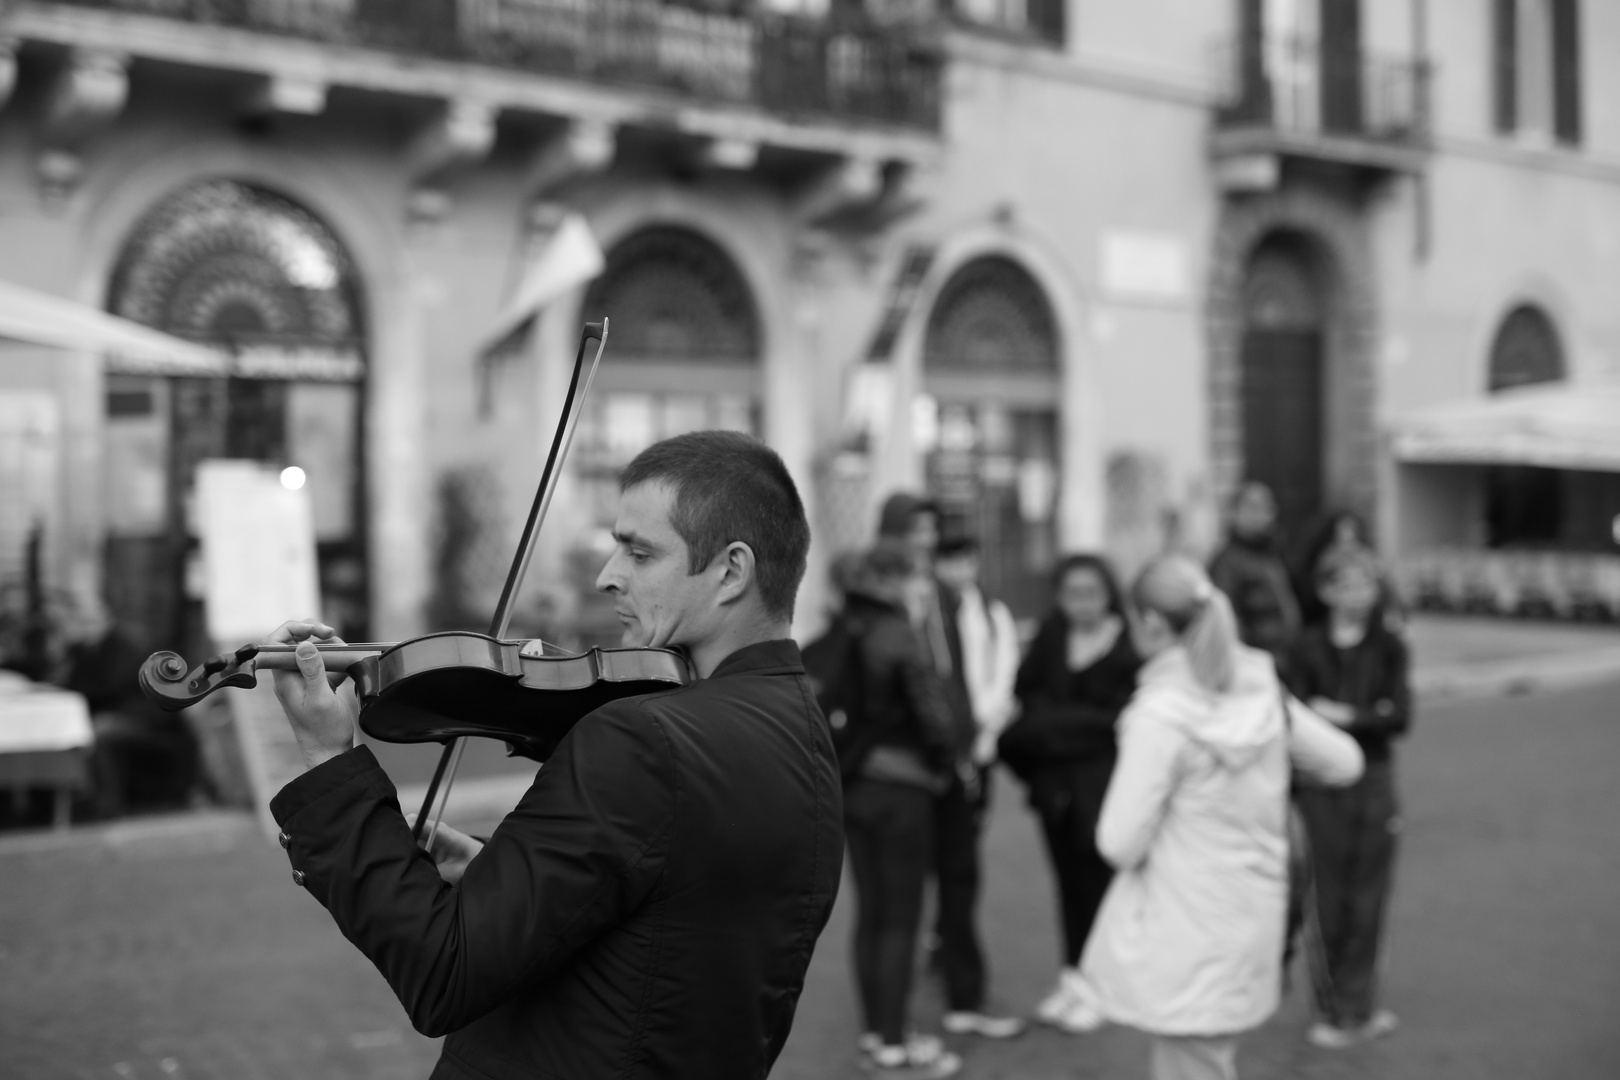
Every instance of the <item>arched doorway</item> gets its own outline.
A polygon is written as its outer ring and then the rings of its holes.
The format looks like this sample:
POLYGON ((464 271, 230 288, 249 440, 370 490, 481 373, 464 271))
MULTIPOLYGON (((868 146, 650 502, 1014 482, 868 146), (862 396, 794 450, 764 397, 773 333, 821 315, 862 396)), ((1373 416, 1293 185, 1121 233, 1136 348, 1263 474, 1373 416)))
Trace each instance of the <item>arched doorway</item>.
POLYGON ((1051 307, 1041 287, 1021 265, 1003 256, 984 256, 963 264, 943 285, 930 311, 923 348, 924 388, 913 429, 925 462, 929 489, 943 504, 945 532, 962 531, 977 539, 983 547, 984 584, 1022 617, 1038 615, 1049 603, 1048 574, 1055 558, 1058 479, 1058 403, 1060 384, 1060 344, 1051 307))
POLYGON ((352 260, 332 230, 306 208, 279 194, 227 178, 193 182, 156 205, 141 218, 124 244, 110 282, 108 306, 114 313, 186 338, 220 344, 236 355, 237 375, 229 379, 159 379, 127 374, 109 376, 106 435, 108 600, 116 617, 151 642, 193 649, 206 645, 196 591, 187 585, 196 546, 187 506, 199 461, 224 457, 300 466, 309 478, 325 617, 347 635, 364 637, 367 617, 362 448, 365 330, 359 284, 352 260))
MULTIPOLYGON (((589 286, 583 307, 584 319, 610 318, 612 365, 605 364, 581 418, 570 462, 585 501, 585 517, 600 542, 615 518, 620 472, 638 452, 658 440, 694 430, 729 429, 760 435, 763 341, 755 296, 732 258, 713 240, 689 228, 660 224, 634 231, 609 249, 603 273, 589 286)), ((580 619, 585 637, 616 638, 610 609, 590 602, 601 553, 581 551, 574 577, 585 606, 580 619)))
MULTIPOLYGON (((1567 473, 1537 466, 1493 466, 1485 473, 1487 542, 1490 547, 1541 546, 1556 542, 1563 536, 1566 505, 1565 489, 1567 473)), ((1561 381, 1566 375, 1560 339, 1549 317, 1538 306, 1522 305, 1512 310, 1503 320, 1493 342, 1488 371, 1488 390, 1493 393, 1539 383, 1561 381)))
POLYGON ((1241 396, 1244 478, 1267 484, 1276 495, 1280 528, 1284 535, 1295 534, 1322 506, 1324 485, 1324 331, 1326 307, 1317 263, 1302 237, 1280 233, 1262 242, 1251 256, 1243 291, 1244 328, 1241 353, 1241 396))

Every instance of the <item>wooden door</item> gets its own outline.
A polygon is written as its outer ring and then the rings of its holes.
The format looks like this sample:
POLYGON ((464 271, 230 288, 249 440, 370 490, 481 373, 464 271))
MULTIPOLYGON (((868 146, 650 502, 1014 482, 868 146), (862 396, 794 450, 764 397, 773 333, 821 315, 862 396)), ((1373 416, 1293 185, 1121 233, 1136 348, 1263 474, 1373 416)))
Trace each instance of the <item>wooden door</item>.
POLYGON ((1276 496, 1283 535, 1293 535, 1321 508, 1323 489, 1323 463, 1322 334, 1314 329, 1255 329, 1248 332, 1244 340, 1242 398, 1246 478, 1268 484, 1276 496))

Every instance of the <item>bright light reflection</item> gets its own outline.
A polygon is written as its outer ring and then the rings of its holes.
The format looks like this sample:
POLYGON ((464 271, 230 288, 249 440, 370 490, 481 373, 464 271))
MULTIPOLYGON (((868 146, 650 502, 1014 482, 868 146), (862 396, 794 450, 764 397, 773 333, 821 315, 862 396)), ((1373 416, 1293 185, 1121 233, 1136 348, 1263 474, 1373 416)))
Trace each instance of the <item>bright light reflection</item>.
POLYGON ((280 472, 280 482, 284 488, 294 491, 301 489, 306 481, 306 474, 302 468, 295 466, 289 466, 280 472))

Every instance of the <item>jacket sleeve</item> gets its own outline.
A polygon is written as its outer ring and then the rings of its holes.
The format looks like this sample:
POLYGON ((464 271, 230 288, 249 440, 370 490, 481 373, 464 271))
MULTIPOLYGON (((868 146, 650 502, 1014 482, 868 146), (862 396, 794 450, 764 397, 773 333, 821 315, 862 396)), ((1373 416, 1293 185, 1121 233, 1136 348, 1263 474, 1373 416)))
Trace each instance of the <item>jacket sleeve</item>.
POLYGON ((1289 713, 1289 752, 1292 766, 1307 778, 1331 787, 1348 786, 1360 778, 1364 767, 1363 755, 1355 739, 1343 730, 1321 717, 1301 702, 1289 696, 1287 702, 1289 713))
POLYGON ((657 885, 676 809, 674 764, 662 729, 638 704, 615 702, 576 724, 515 809, 502 821, 455 887, 442 882, 431 858, 413 842, 390 781, 365 746, 343 755, 293 781, 272 800, 272 811, 289 837, 288 852, 307 889, 326 907, 342 931, 382 972, 418 1030, 431 1037, 456 1030, 488 1012, 516 990, 554 974, 585 944, 641 905, 657 885))
POLYGON ((1173 791, 1185 739, 1175 728, 1152 714, 1151 706, 1139 702, 1129 707, 1119 720, 1119 754, 1099 815, 1096 836, 1098 852, 1116 869, 1125 870, 1145 862, 1173 791))
POLYGON ((1390 737, 1404 734, 1409 729, 1412 709, 1409 675, 1409 653, 1404 641, 1392 634, 1385 634, 1382 655, 1382 680, 1381 692, 1371 704, 1360 706, 1355 711, 1355 718, 1345 729, 1353 734, 1375 734, 1390 737))

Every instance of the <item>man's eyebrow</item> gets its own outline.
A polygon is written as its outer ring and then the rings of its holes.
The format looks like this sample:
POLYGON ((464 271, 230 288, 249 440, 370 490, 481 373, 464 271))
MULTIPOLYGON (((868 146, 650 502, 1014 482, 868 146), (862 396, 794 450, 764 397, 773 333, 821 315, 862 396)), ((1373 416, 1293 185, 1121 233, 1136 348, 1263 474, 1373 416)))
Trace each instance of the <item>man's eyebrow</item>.
POLYGON ((627 546, 636 546, 649 548, 654 546, 647 540, 632 532, 622 532, 616 529, 611 531, 611 536, 617 543, 627 546))

